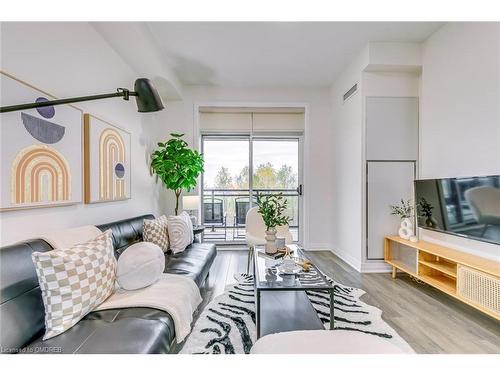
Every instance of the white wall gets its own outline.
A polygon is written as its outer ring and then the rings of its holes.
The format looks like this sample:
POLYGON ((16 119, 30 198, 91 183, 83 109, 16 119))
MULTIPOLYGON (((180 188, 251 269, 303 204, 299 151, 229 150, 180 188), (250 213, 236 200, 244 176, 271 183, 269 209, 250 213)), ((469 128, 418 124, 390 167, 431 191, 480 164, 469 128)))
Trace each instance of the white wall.
POLYGON ((420 68, 421 64, 421 43, 408 43, 386 42, 372 42, 368 44, 369 62, 369 67, 365 70, 372 71, 379 71, 395 72, 408 71, 412 72, 420 68))
MULTIPOLYGON (((394 72, 386 71, 381 72, 367 71, 363 72, 363 89, 362 93, 363 99, 363 107, 362 111, 363 115, 362 123, 363 141, 362 154, 363 152, 362 179, 362 227, 361 270, 364 272, 381 272, 388 271, 389 267, 384 261, 378 260, 367 260, 366 247, 366 216, 367 212, 366 205, 366 145, 366 110, 365 105, 367 97, 419 97, 420 69, 416 65, 412 65, 416 71, 410 72, 403 72, 398 69, 394 72)), ((386 139, 386 148, 392 142, 397 142, 397 139, 386 139)), ((415 56, 414 44, 410 44, 411 49, 414 53, 408 56, 415 56)), ((387 235, 397 235, 397 229, 395 226, 394 233, 387 233, 387 235)), ((401 57, 396 63, 405 63, 401 57)), ((390 64, 386 64, 386 70, 390 70, 390 64)), ((411 57, 410 61, 413 64, 416 59, 411 57)), ((389 209, 387 209, 387 215, 389 215, 389 209)), ((370 66, 372 61, 370 58, 370 66)))
MULTIPOLYGON (((500 174, 500 23, 451 23, 445 25, 431 36, 423 45, 423 63, 421 87, 420 140, 420 178, 456 177, 500 174)), ((484 256, 500 258, 500 246, 424 231, 424 238, 445 243, 451 246, 484 256)))
POLYGON ((331 95, 332 115, 331 124, 333 132, 330 142, 333 150, 331 169, 334 177, 332 181, 331 191, 333 196, 331 209, 332 213, 332 221, 330 225, 333 236, 333 251, 357 270, 361 270, 362 224, 362 178, 363 165, 362 138, 362 123, 363 87, 362 72, 368 62, 368 49, 364 49, 360 54, 341 74, 331 89, 331 95), (343 102, 343 95, 357 82, 359 90, 345 102, 343 102))
MULTIPOLYGON (((1 23, 1 69, 57 97, 67 97, 112 92, 118 87, 132 87, 137 76, 91 26, 86 23, 1 23)), ((84 110, 126 129, 132 133, 132 199, 120 202, 26 210, 1 213, 1 245, 37 236, 46 232, 79 225, 103 223, 145 213, 157 213, 158 189, 149 173, 147 158, 152 147, 150 135, 153 131, 158 114, 137 114, 134 100, 128 102, 118 99, 109 99, 100 101, 80 103, 76 106, 84 110)))
MULTIPOLYGON (((445 25, 430 37, 423 45, 394 43, 370 43, 350 65, 346 67, 332 87, 332 117, 334 132, 332 140, 333 149, 334 193, 332 211, 333 251, 356 268, 363 271, 383 271, 384 265, 364 260, 364 199, 365 194, 364 135, 364 97, 369 96, 420 96, 420 125, 419 178, 429 178, 494 174, 500 174, 500 23, 458 23, 445 25), (342 95, 358 81, 358 93, 347 102, 342 103, 342 95)), ((423 238, 476 254, 493 258, 500 258, 499 246, 423 230, 423 238)))
POLYGON ((345 68, 331 88, 333 137, 332 144, 334 151, 332 162, 334 176, 333 183, 332 225, 333 237, 333 252, 343 259, 359 271, 384 271, 388 268, 382 261, 366 261, 366 236, 365 232, 366 212, 365 203, 366 197, 365 132, 365 114, 364 107, 367 96, 418 96, 419 68, 420 56, 415 44, 387 43, 370 43, 360 53, 357 58, 345 68), (344 103, 342 95, 356 83, 358 83, 358 92, 344 103))
MULTIPOLYGON (((287 89, 225 88, 211 86, 189 86, 184 88, 184 100, 180 102, 171 102, 161 114, 161 122, 167 125, 164 129, 160 127, 157 136, 157 140, 166 140, 172 131, 186 133, 185 139, 193 146, 198 146, 198 136, 195 127, 195 104, 218 103, 303 103, 308 105, 308 115, 304 149, 304 190, 306 194, 306 211, 304 227, 306 235, 305 241, 308 248, 321 249, 330 249, 332 242, 332 233, 331 229, 332 213, 330 209, 333 196, 332 188, 334 175, 330 165, 333 158, 333 150, 331 142, 331 109, 329 99, 329 92, 327 88, 319 89, 291 88, 287 89)), ((166 212, 173 212, 174 198, 173 193, 165 191, 162 195, 161 204, 161 209, 166 212)))

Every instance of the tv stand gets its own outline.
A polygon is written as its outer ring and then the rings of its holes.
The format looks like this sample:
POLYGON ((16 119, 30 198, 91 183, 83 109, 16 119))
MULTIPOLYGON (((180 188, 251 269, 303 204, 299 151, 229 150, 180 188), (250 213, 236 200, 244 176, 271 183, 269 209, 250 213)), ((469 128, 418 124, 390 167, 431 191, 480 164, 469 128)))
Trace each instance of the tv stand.
POLYGON ((397 236, 385 237, 384 250, 384 261, 392 266, 392 277, 396 278, 398 270, 402 271, 485 313, 494 318, 500 320, 500 262, 484 258, 432 243, 424 241, 413 242, 405 240, 397 236))

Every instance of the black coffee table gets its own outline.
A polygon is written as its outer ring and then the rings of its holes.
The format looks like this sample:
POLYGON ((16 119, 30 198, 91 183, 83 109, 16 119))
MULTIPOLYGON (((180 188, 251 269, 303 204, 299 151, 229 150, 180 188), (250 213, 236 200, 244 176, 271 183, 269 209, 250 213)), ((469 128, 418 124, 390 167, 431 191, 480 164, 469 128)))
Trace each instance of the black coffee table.
MULTIPOLYGON (((256 246, 254 253, 254 276, 257 338, 273 333, 300 330, 322 330, 324 326, 306 294, 305 291, 328 291, 330 298, 330 329, 334 329, 334 287, 313 264, 309 272, 302 271, 296 275, 280 275, 276 268, 281 262, 263 256, 264 246, 256 246)), ((289 245, 294 251, 293 256, 308 259, 299 246, 289 245)))

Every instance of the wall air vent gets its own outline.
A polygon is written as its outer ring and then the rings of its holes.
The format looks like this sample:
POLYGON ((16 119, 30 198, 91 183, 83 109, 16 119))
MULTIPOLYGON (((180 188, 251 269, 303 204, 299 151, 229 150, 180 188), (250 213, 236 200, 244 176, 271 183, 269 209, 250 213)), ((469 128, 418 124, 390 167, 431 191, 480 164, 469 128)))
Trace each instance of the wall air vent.
POLYGON ((343 101, 345 102, 347 100, 357 92, 357 84, 354 84, 343 96, 343 101))

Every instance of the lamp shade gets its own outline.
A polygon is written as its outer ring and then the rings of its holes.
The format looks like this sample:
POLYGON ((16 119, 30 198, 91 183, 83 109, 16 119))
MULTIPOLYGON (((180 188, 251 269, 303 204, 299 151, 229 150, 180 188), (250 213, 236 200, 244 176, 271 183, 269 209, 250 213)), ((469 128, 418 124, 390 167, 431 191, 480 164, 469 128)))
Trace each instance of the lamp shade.
POLYGON ((182 201, 184 211, 185 210, 198 210, 199 208, 200 201, 199 196, 183 196, 182 201))
POLYGON ((136 101, 139 112, 153 112, 162 110, 164 107, 160 97, 157 91, 149 79, 145 78, 140 78, 135 81, 134 90, 136 94, 136 101))

